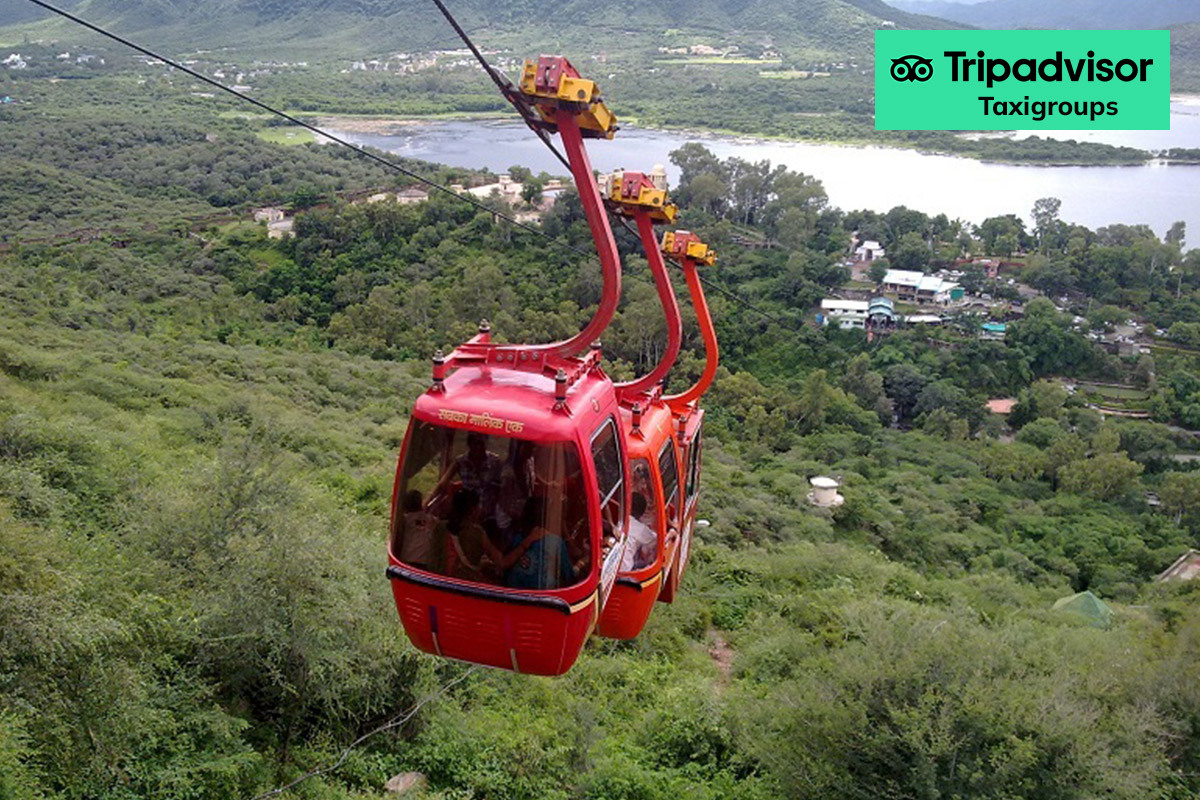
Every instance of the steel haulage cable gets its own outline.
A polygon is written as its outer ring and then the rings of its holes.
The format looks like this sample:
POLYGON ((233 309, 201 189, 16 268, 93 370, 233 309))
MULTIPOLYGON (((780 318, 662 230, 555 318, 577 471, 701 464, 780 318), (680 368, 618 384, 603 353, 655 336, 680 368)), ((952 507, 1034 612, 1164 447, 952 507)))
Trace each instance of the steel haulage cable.
MULTIPOLYGON (((38 6, 120 44, 166 64, 196 79, 289 122, 345 147, 370 160, 400 173, 448 196, 453 197, 474 207, 579 255, 591 258, 594 254, 494 209, 470 197, 436 182, 332 133, 226 85, 181 63, 43 0, 27 0, 38 6)), ((701 277, 703 283, 758 314, 782 324, 786 324, 784 320, 756 307, 732 291, 709 280, 701 277)), ((478 58, 503 91, 503 81, 479 53, 478 58)), ((433 0, 451 22, 457 31, 461 29, 439 0, 433 0)), ((539 136, 561 160, 561 155, 553 145, 542 136, 545 132, 541 131, 539 136)), ((473 51, 478 51, 464 33, 460 33, 473 51)), ((648 281, 644 276, 637 274, 630 277, 648 281)))
POLYGON ((427 695, 407 710, 397 715, 387 722, 358 737, 343 750, 337 759, 323 766, 313 769, 288 783, 253 797, 251 800, 262 800, 279 795, 312 778, 331 773, 340 768, 355 749, 363 743, 377 735, 399 727, 406 723, 416 715, 422 707, 440 697, 480 668, 478 664, 471 666, 456 678, 444 684, 433 692, 427 695))

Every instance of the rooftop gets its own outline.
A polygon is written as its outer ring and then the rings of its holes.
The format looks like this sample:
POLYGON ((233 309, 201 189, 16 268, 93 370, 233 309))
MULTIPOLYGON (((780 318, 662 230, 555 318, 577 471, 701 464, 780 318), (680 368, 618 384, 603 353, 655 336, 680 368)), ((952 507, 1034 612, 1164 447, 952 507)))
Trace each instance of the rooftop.
POLYGON ((936 276, 914 271, 893 269, 889 269, 886 273, 883 281, 885 285, 893 285, 912 288, 917 291, 938 294, 959 286, 955 283, 936 276))
POLYGON ((867 301, 851 300, 845 300, 834 298, 829 298, 821 300, 821 309, 827 311, 847 311, 866 312, 870 305, 867 301))

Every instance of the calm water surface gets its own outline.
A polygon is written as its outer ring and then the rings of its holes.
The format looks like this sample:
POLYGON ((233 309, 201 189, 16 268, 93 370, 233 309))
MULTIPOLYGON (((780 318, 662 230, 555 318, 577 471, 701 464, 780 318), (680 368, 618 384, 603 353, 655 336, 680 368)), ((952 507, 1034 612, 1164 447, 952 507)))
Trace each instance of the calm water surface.
MULTIPOLYGON (((765 159, 820 178, 832 204, 846 210, 863 208, 884 211, 899 205, 978 223, 990 216, 1015 212, 1027 219, 1036 199, 1050 195, 1062 199, 1061 218, 1093 228, 1115 223, 1148 224, 1161 236, 1176 219, 1186 221, 1189 245, 1200 245, 1200 167, 1153 163, 1144 166, 1046 167, 988 164, 969 159, 874 147, 849 147, 625 128, 612 141, 588 142, 593 165, 599 170, 646 169, 656 163, 666 164, 673 180, 678 176, 667 154, 687 141, 700 141, 722 158, 734 156, 755 161, 765 159)), ((404 156, 450 165, 503 171, 516 164, 561 175, 564 169, 520 123, 477 121, 412 123, 396 134, 377 135, 337 132, 350 140, 404 156)), ((1200 147, 1200 105, 1174 104, 1171 131, 1042 132, 1038 135, 1129 145, 1152 151, 1170 147, 1200 147)))

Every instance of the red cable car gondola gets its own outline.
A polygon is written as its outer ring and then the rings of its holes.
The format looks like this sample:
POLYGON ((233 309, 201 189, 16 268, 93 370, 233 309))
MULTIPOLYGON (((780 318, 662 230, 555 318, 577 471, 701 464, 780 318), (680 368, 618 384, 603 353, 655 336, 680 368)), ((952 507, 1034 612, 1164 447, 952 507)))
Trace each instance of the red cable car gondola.
POLYGON ((664 401, 676 417, 677 441, 684 470, 681 518, 679 523, 680 543, 677 562, 670 571, 658 599, 663 602, 672 602, 690 557, 692 540, 697 522, 697 510, 702 454, 702 428, 704 412, 698 405, 698 401, 714 380, 719 362, 719 351, 716 333, 697 269, 698 265, 712 265, 716 259, 716 254, 693 233, 682 230, 663 234, 662 251, 682 267, 706 352, 705 368, 697 382, 682 393, 665 397, 664 401))
POLYGON ((631 172, 616 173, 601 180, 607 205, 616 214, 635 219, 664 313, 669 343, 655 367, 639 379, 617 386, 629 454, 631 473, 631 514, 629 538, 614 588, 601 617, 597 632, 609 638, 628 639, 636 637, 644 626, 672 566, 676 563, 680 541, 678 530, 678 450, 675 442, 673 415, 662 399, 662 382, 678 357, 683 329, 678 305, 653 227, 655 222, 672 222, 678 211, 666 196, 665 172, 658 169, 650 175, 631 172))
POLYGON ((710 385, 718 360, 715 336, 695 264, 713 264, 716 256, 690 232, 665 233, 661 252, 650 225, 655 213, 626 202, 623 212, 635 216, 657 284, 669 333, 669 344, 656 368, 638 381, 618 386, 630 455, 633 496, 630 535, 618 580, 600 621, 599 634, 624 640, 638 636, 657 601, 672 602, 686 564, 695 524, 700 458, 699 432, 703 414, 695 402, 710 385), (671 397, 661 396, 661 381, 678 355, 682 323, 663 260, 664 252, 683 266, 706 346, 706 367, 702 378, 685 393, 671 397), (680 464, 688 464, 682 487, 680 464))
POLYGON ((595 87, 559 56, 526 63, 520 91, 539 113, 546 129, 560 134, 602 265, 604 287, 598 311, 583 331, 568 340, 543 346, 493 344, 487 329, 446 356, 435 356, 433 386, 417 400, 401 452, 394 490, 388 573, 405 631, 418 648, 446 657, 535 674, 557 675, 570 668, 593 629, 615 581, 629 523, 628 463, 616 389, 602 368, 597 339, 610 322, 620 297, 620 268, 617 250, 582 139, 611 137, 617 126, 595 87))

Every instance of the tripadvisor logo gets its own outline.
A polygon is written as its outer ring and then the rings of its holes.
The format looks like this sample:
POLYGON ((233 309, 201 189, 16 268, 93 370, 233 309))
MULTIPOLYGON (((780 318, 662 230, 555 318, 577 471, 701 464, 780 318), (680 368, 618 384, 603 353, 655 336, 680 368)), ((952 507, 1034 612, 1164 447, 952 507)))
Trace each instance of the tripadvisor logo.
POLYGON ((891 77, 898 82, 911 82, 915 81, 922 82, 928 81, 933 75, 933 68, 931 59, 926 58, 916 55, 909 55, 892 59, 892 66, 890 70, 891 77))
POLYGON ((879 130, 1035 130, 1041 128, 1084 130, 1164 130, 1170 128, 1170 31, 1124 30, 1003 30, 892 30, 875 31, 875 127, 879 130))

